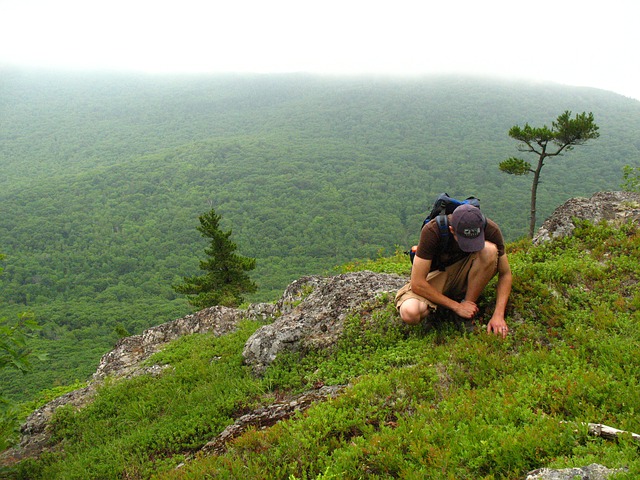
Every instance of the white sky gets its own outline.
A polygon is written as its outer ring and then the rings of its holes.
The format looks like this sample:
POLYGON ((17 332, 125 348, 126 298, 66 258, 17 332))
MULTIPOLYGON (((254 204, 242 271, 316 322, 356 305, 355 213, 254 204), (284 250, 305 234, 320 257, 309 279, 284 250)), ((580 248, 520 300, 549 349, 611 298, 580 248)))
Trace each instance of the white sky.
POLYGON ((130 70, 150 72, 276 72, 424 74, 437 73, 468 73, 594 87, 612 91, 640 100, 640 0, 439 0, 186 0, 0 0, 0 64, 82 69, 130 70))

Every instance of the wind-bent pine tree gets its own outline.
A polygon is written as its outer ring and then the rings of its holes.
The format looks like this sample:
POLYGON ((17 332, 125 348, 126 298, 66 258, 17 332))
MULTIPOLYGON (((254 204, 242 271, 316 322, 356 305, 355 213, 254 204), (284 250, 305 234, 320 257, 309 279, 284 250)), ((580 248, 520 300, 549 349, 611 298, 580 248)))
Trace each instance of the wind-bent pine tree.
POLYGON ((257 286, 246 273, 254 269, 257 261, 253 258, 244 257, 234 253, 237 247, 230 239, 232 231, 223 232, 219 227, 220 217, 213 209, 199 217, 200 224, 197 228, 204 237, 211 239, 209 247, 204 250, 208 258, 200 262, 200 269, 207 272, 203 275, 183 278, 184 283, 173 287, 177 293, 186 294, 190 304, 195 307, 201 309, 217 305, 236 307, 242 303, 244 299, 243 295, 257 291, 257 286))
POLYGON ((526 123, 524 127, 514 126, 508 132, 509 136, 519 141, 518 150, 522 152, 535 153, 538 157, 537 167, 533 169, 531 164, 519 158, 511 157, 499 164, 499 169, 506 173, 514 175, 525 175, 533 172, 533 179, 531 193, 531 204, 529 234, 529 238, 533 238, 536 221, 537 190, 540 180, 540 173, 545 161, 549 157, 561 155, 566 151, 570 151, 575 145, 583 145, 589 140, 599 137, 599 128, 594 122, 594 118, 592 112, 577 114, 572 120, 570 111, 566 111, 553 122, 551 129, 546 126, 540 127, 533 127, 526 123))

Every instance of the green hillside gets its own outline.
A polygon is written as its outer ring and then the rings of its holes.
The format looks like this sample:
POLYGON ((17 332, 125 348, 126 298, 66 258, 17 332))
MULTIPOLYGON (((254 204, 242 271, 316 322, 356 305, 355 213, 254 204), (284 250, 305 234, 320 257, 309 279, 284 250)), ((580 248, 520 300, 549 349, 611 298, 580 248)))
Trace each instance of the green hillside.
POLYGON ((428 205, 439 192, 479 196, 486 214, 500 223, 508 239, 514 240, 526 233, 530 179, 512 178, 498 171, 498 162, 518 152, 506 133, 514 124, 548 124, 565 110, 593 112, 602 137, 546 165, 539 191, 539 220, 568 198, 619 187, 623 164, 640 165, 640 102, 594 89, 503 82, 474 78, 438 77, 417 79, 312 77, 303 75, 191 77, 101 76, 5 71, 0 76, 0 251, 6 255, 0 280, 0 317, 11 317, 28 308, 44 327, 33 344, 50 357, 26 378, 0 375, 1 386, 12 398, 28 398, 43 388, 85 379, 124 329, 133 334, 191 311, 170 286, 195 273, 205 245, 196 230, 197 216, 213 207, 223 218, 223 227, 231 229, 240 254, 258 259, 253 276, 260 288, 250 301, 274 301, 289 282, 303 275, 324 272, 348 261, 392 254, 413 244, 428 205))
MULTIPOLYGON (((640 376, 640 290, 638 286, 640 233, 637 222, 618 227, 580 223, 573 236, 533 248, 527 241, 507 246, 515 280, 508 316, 511 333, 504 341, 479 329, 470 334, 445 320, 430 330, 402 325, 389 297, 379 299, 347 321, 342 338, 332 350, 282 355, 257 379, 242 362, 242 345, 260 323, 247 321, 236 333, 217 338, 205 333, 181 338, 149 361, 173 366, 158 378, 147 376, 104 385, 91 405, 79 411, 66 407, 57 412, 52 424, 53 450, 38 461, 27 460, 5 472, 8 478, 50 479, 119 478, 195 479, 208 478, 278 479, 389 478, 521 479, 527 472, 542 467, 577 467, 595 463, 624 470, 617 478, 631 479, 640 476, 638 445, 628 434, 616 441, 588 435, 587 423, 602 423, 630 432, 639 432, 640 376), (267 428, 249 428, 217 454, 199 455, 195 453, 241 415, 278 402, 321 385, 348 385, 335 399, 315 404, 309 410, 267 428)), ((398 256, 365 263, 367 269, 408 272, 405 259, 398 256)), ((490 285, 480 306, 491 306, 496 284, 490 285)))

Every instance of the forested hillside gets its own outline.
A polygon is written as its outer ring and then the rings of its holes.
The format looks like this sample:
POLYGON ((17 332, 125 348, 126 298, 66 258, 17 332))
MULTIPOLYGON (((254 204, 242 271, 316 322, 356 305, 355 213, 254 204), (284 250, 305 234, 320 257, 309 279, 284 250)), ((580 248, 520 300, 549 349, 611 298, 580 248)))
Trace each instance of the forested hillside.
POLYGON ((195 230, 198 215, 215 207, 243 255, 258 258, 253 277, 261 289, 250 301, 275 299, 290 280, 360 258, 370 258, 412 245, 428 205, 439 192, 478 196, 486 213, 501 224, 510 241, 526 233, 530 178, 512 178, 498 171, 498 162, 518 152, 506 131, 515 124, 549 124, 564 110, 593 112, 602 137, 546 165, 539 191, 539 221, 567 198, 619 187, 623 164, 640 165, 640 103, 611 93, 592 89, 443 77, 406 80, 383 78, 328 78, 305 76, 152 77, 71 75, 6 71, 0 76, 0 251, 6 255, 1 283, 0 316, 5 317, 26 309, 33 310, 43 327, 35 344, 50 355, 46 370, 39 367, 27 380, 2 376, 3 389, 18 398, 52 385, 84 378, 94 369, 98 358, 127 330, 130 334, 188 313, 187 303, 170 288, 184 276, 195 274, 206 243, 195 230))

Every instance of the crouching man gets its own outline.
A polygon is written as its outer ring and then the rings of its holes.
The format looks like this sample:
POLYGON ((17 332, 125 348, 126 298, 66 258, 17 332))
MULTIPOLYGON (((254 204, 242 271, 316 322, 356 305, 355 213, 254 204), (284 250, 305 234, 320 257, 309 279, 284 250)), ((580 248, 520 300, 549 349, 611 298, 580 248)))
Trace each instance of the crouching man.
POLYGON ((476 301, 492 277, 497 273, 498 277, 495 308, 491 318, 487 325, 487 332, 506 337, 508 329, 505 319, 505 312, 512 285, 512 276, 505 249, 503 236, 500 229, 496 223, 484 217, 479 208, 466 204, 459 206, 449 217, 449 238, 443 237, 435 219, 428 223, 422 230, 415 258, 413 263, 410 282, 397 292, 396 299, 396 306, 403 321, 408 324, 417 324, 438 308, 446 308, 465 319, 472 319, 479 311, 476 301))

